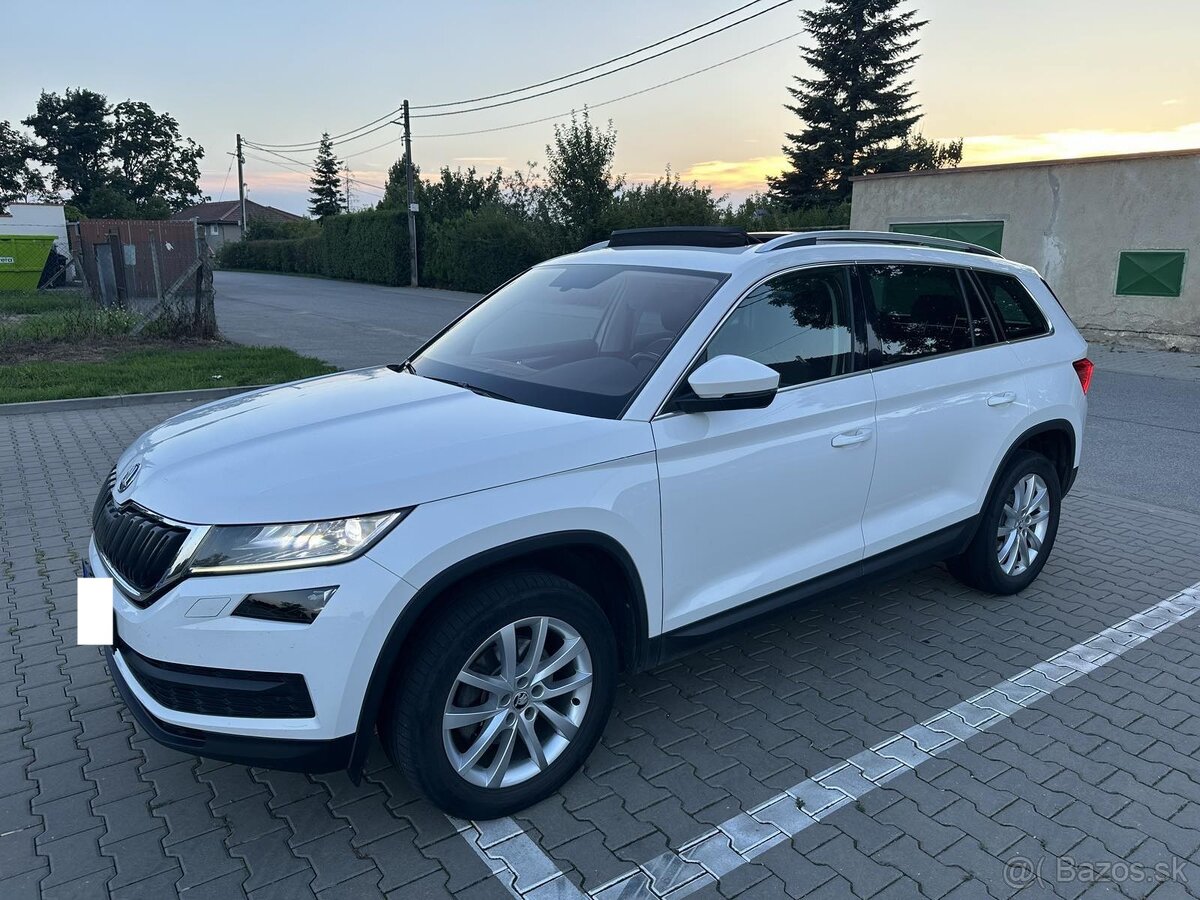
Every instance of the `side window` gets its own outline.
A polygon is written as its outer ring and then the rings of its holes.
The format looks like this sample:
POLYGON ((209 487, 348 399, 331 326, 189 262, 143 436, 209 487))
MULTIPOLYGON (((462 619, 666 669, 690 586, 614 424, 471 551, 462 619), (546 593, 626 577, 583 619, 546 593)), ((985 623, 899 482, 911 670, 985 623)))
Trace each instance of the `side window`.
POLYGON ((1007 339, 1011 340, 1045 334, 1049 331, 1048 323, 1027 290, 1016 277, 987 271, 975 270, 975 274, 999 316, 1007 339))
POLYGON ((725 354, 749 357, 780 372, 780 388, 796 385, 845 373, 851 370, 853 348, 849 293, 849 270, 843 266, 795 271, 770 280, 748 294, 709 342, 706 359, 725 354))
POLYGON ((958 272, 952 267, 896 264, 874 264, 862 266, 868 290, 867 300, 874 314, 876 332, 881 344, 884 365, 967 349, 973 346, 971 321, 958 272))
MULTIPOLYGON (((973 285, 965 284, 971 321, 971 333, 974 346, 979 347, 997 343, 999 339, 992 321, 979 294, 973 285)), ((965 272, 963 275, 966 281, 965 272)))

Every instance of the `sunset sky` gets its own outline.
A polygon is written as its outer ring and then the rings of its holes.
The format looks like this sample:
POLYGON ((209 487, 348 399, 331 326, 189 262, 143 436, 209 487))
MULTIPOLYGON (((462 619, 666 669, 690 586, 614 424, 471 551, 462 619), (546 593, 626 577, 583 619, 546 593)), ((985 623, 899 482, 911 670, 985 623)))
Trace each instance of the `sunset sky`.
MULTIPOLYGON (((5 4, 4 32, 39 40, 7 40, 0 92, 0 119, 15 123, 32 112, 39 92, 83 85, 116 101, 133 97, 176 116, 184 133, 204 145, 202 189, 215 199, 236 197, 236 174, 228 174, 236 131, 259 143, 286 144, 315 141, 323 131, 342 133, 386 113, 407 96, 413 104, 431 104, 488 94, 557 76, 638 48, 737 7, 746 0, 576 2, 572 0, 460 0, 456 3, 211 1, 198 5, 123 0, 117 7, 69 2, 49 43, 45 10, 32 4, 5 4)), ((965 138, 964 164, 1200 147, 1200 4, 1190 0, 921 0, 912 4, 926 20, 913 76, 928 138, 965 138)), ((798 121, 783 106, 791 77, 806 71, 798 50, 803 34, 703 74, 609 105, 604 102, 685 75, 801 31, 797 13, 818 0, 798 0, 746 24, 629 70, 548 96, 488 111, 414 121, 414 157, 427 175, 444 165, 512 168, 543 157, 552 121, 472 135, 440 136, 459 132, 479 132, 594 107, 594 119, 612 120, 619 134, 615 169, 634 180, 649 180, 667 167, 739 200, 782 168, 781 143, 798 121)), ((304 213, 308 177, 294 165, 254 150, 245 174, 251 199, 304 213)), ((392 126, 336 148, 354 169, 358 205, 376 202, 387 168, 399 154, 398 127, 392 126)), ((310 163, 311 151, 282 151, 310 163)), ((722 25, 778 1, 766 0, 722 25)))

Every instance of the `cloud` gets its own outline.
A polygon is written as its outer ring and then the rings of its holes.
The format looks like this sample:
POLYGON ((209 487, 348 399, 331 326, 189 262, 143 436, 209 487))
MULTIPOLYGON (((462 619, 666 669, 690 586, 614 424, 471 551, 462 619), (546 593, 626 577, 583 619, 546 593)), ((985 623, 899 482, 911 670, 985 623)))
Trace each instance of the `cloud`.
POLYGON ((717 194, 729 191, 738 192, 766 188, 766 177, 777 175, 787 167, 787 160, 783 155, 754 157, 746 160, 710 160, 695 163, 679 173, 683 181, 690 182, 694 180, 703 185, 711 185, 717 194))
POLYGON ((1164 99, 1161 103, 1162 106, 1173 106, 1178 105, 1184 102, 1182 99, 1176 98, 1170 98, 1168 99, 1164 99))
POLYGON ((984 135, 964 138, 963 164, 975 165, 1045 159, 1057 159, 1200 148, 1200 121, 1168 130, 1150 131, 1122 131, 1114 129, 1068 130, 1030 134, 984 135))

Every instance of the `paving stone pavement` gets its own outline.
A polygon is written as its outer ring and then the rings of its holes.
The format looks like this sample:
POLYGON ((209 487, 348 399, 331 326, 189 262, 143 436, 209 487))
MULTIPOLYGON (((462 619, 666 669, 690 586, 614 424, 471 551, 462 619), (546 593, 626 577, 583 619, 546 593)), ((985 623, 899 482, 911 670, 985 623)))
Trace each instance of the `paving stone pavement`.
MULTIPOLYGON (((96 489, 124 445, 177 408, 153 405, 0 418, 0 898, 143 897, 539 897, 552 885, 588 894, 800 783, 1200 581, 1200 517, 1079 491, 1066 500, 1058 545, 1039 582, 1019 597, 997 598, 970 591, 935 566, 753 624, 724 644, 625 681, 608 730, 584 770, 553 797, 501 825, 482 823, 474 847, 451 821, 420 800, 375 747, 365 779, 355 787, 344 774, 305 776, 201 760, 164 749, 141 733, 115 695, 99 651, 74 644, 75 579, 96 489)), ((688 889, 696 897, 994 898, 1200 895, 1200 621, 1176 624, 907 773, 892 779, 742 864, 727 856, 753 843, 752 830, 698 852, 724 875, 688 889)), ((688 887, 692 877, 682 870, 657 872, 640 892, 688 887)))

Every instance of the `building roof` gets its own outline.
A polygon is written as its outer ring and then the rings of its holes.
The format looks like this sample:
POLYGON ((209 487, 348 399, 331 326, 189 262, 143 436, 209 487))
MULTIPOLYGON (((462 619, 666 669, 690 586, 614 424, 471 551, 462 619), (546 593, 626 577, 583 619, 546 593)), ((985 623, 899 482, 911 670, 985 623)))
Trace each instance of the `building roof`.
MULTIPOLYGON (((197 219, 201 225, 214 224, 237 224, 239 220, 239 200, 202 203, 177 212, 170 217, 174 220, 188 220, 197 219)), ((247 220, 263 220, 280 222, 301 221, 302 217, 274 207, 266 206, 247 200, 246 205, 247 220)))
POLYGON ((879 173, 853 177, 852 182, 918 176, 949 175, 1001 171, 1025 168, 1060 166, 1153 159, 1200 156, 1200 148, 1188 149, 1047 160, 1039 160, 939 169, 929 169, 906 172, 879 173))

